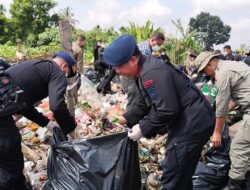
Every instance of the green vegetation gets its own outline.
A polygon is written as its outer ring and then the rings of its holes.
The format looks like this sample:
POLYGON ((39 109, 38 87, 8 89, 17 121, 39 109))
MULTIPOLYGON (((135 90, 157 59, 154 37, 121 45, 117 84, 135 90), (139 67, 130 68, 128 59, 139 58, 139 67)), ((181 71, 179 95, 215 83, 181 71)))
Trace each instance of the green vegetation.
MULTIPOLYGON (((108 28, 102 28, 98 25, 89 31, 78 29, 74 26, 78 22, 75 18, 71 8, 67 7, 56 14, 49 14, 56 5, 55 0, 35 0, 31 1, 27 0, 14 0, 10 7, 10 18, 6 18, 6 10, 4 6, 0 4, 0 57, 13 60, 15 61, 16 51, 23 53, 26 59, 45 58, 50 58, 51 55, 60 50, 60 42, 58 24, 59 20, 68 20, 72 26, 72 41, 75 41, 78 34, 83 34, 86 38, 86 43, 84 48, 86 64, 93 61, 93 52, 97 41, 103 41, 106 45, 110 44, 112 40, 122 34, 126 33, 135 36, 138 43, 146 40, 151 37, 154 33, 160 31, 166 34, 162 28, 156 28, 153 23, 149 20, 143 25, 139 25, 131 21, 127 27, 122 26, 118 30, 112 27, 108 28)), ((210 15, 209 13, 201 13, 195 18, 191 18, 189 24, 190 28, 184 30, 180 20, 172 21, 173 25, 176 29, 176 36, 171 38, 166 35, 166 42, 164 47, 172 62, 176 64, 183 63, 188 50, 198 54, 204 46, 208 46, 225 42, 229 39, 231 27, 223 24, 219 17, 210 15), (211 30, 205 30, 206 26, 211 30)))
POLYGON ((184 63, 184 59, 185 61, 187 51, 192 52, 196 54, 200 53, 202 49, 202 44, 197 40, 197 36, 200 34, 195 31, 190 32, 187 30, 185 31, 181 23, 181 19, 177 19, 177 21, 172 21, 172 22, 176 28, 176 36, 177 37, 168 39, 165 45, 165 48, 168 55, 169 56, 172 63, 177 64, 184 63), (178 38, 176 38, 180 35, 182 37, 178 38))
POLYGON ((211 47, 215 44, 216 45, 227 42, 228 41, 230 37, 231 27, 227 25, 224 25, 220 18, 217 16, 210 15, 210 13, 202 12, 195 17, 197 18, 191 18, 189 23, 190 31, 194 31, 195 30, 201 33, 197 36, 198 38, 197 39, 206 47, 211 47))

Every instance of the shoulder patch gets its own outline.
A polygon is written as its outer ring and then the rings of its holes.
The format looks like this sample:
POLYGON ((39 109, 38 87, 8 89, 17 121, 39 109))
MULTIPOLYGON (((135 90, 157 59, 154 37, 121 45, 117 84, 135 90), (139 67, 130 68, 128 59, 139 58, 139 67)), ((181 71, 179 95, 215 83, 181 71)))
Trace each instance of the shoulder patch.
POLYGON ((143 86, 147 92, 149 96, 152 100, 157 98, 158 96, 158 94, 153 84, 153 80, 148 80, 144 82, 143 86))
POLYGON ((146 89, 151 85, 153 84, 153 80, 148 80, 144 82, 143 87, 146 89))
POLYGON ((149 86, 146 90, 148 94, 152 100, 157 98, 158 96, 156 89, 155 90, 154 86, 149 86))

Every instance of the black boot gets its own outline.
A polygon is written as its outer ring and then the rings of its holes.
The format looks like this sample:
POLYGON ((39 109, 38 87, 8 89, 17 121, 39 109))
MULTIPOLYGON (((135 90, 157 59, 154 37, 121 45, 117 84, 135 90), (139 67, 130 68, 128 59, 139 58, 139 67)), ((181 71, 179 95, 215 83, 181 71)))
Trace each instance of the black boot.
POLYGON ((228 184, 226 188, 224 189, 229 190, 243 190, 241 186, 242 186, 244 180, 236 180, 229 178, 228 184))

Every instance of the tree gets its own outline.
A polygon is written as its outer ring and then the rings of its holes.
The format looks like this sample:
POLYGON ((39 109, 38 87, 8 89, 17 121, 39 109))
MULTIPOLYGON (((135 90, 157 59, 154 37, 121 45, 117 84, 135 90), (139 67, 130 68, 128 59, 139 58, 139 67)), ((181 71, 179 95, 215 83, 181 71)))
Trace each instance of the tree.
POLYGON ((200 43, 197 39, 197 37, 201 34, 195 31, 190 32, 189 30, 185 30, 184 27, 183 27, 180 19, 175 20, 177 21, 172 21, 176 28, 176 37, 174 38, 167 39, 166 42, 165 47, 170 58, 172 62, 172 63, 176 64, 183 63, 186 56, 187 52, 192 52, 197 54, 200 53, 201 49, 202 48, 200 43), (178 38, 178 34, 180 34, 180 38, 178 38))
POLYGON ((5 29, 6 18, 5 15, 1 14, 0 15, 0 44, 4 43, 5 29))
POLYGON ((31 0, 33 1, 27 0, 14 0, 10 7, 10 13, 12 17, 11 19, 13 24, 12 28, 15 32, 16 33, 18 38, 23 39, 21 40, 26 41, 28 37, 33 40, 36 41, 38 38, 38 34, 44 32, 45 28, 52 24, 51 21, 51 16, 49 15, 49 11, 56 6, 56 4, 54 0, 31 0))
POLYGON ((44 32, 39 34, 38 38, 38 42, 37 43, 39 46, 44 45, 51 45, 52 43, 55 44, 60 44, 59 30, 58 27, 54 27, 52 28, 46 28, 44 32))
POLYGON ((0 5, 0 44, 4 44, 7 40, 8 42, 8 36, 6 36, 6 32, 8 24, 8 18, 4 15, 6 14, 4 14, 6 10, 4 6, 1 3, 0 5))
POLYGON ((220 18, 217 16, 210 15, 210 13, 202 12, 195 17, 197 18, 191 18, 189 22, 189 30, 190 32, 195 30, 195 31, 199 32, 199 34, 198 38, 202 43, 204 47, 211 47, 215 44, 216 45, 227 42, 228 41, 230 37, 231 27, 228 25, 224 25, 220 18))
POLYGON ((157 28, 155 29, 153 24, 152 22, 148 20, 145 24, 144 26, 138 26, 140 25, 133 23, 135 22, 129 22, 130 26, 128 27, 122 27, 119 29, 122 34, 130 34, 134 36, 136 38, 137 42, 141 42, 146 40, 153 36, 154 33, 162 31, 162 29, 161 28, 157 28))
POLYGON ((6 7, 5 9, 4 5, 0 4, 0 15, 4 14, 6 11, 6 7))
POLYGON ((66 20, 70 22, 68 23, 70 23, 72 27, 74 27, 76 23, 80 22, 72 17, 74 17, 74 13, 73 15, 72 10, 70 7, 66 7, 66 8, 60 11, 59 14, 59 19, 64 21, 66 20))
POLYGON ((103 29, 98 25, 89 31, 84 31, 78 30, 77 29, 76 34, 73 35, 73 39, 76 39, 77 34, 84 34, 86 38, 85 51, 85 58, 87 61, 91 61, 93 58, 93 54, 95 46, 97 41, 101 41, 108 45, 109 44, 113 41, 112 40, 118 37, 119 33, 112 27, 105 29, 103 29))

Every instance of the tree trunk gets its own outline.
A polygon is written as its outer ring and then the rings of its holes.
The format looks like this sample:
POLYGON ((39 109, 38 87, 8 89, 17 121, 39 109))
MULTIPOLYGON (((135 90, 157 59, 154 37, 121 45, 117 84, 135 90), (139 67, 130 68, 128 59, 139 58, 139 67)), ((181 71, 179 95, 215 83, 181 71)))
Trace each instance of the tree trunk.
POLYGON ((72 55, 73 51, 72 53, 72 46, 71 33, 72 27, 68 20, 64 21, 60 21, 59 23, 59 27, 60 39, 61 49, 62 51, 70 53, 72 55))

